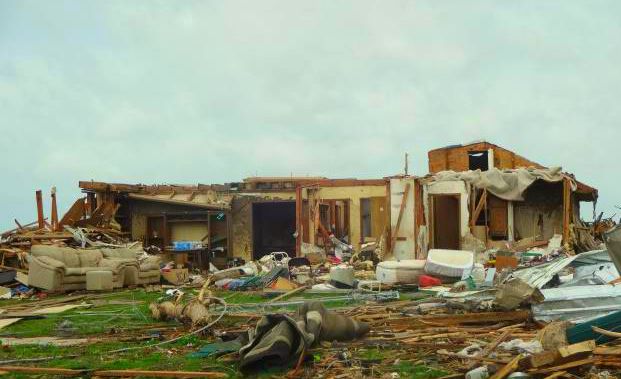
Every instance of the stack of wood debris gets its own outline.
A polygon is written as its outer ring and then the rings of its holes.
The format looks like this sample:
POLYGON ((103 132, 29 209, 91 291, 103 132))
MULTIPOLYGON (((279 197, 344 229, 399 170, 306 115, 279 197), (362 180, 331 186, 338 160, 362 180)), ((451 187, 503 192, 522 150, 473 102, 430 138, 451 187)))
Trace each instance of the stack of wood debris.
POLYGON ((610 378, 621 375, 621 339, 614 339, 604 344, 596 344, 597 337, 572 344, 565 337, 565 330, 554 324, 545 325, 532 322, 530 310, 519 310, 507 312, 461 313, 451 313, 444 307, 430 307, 427 314, 420 314, 421 306, 411 301, 401 301, 385 305, 370 305, 350 309, 347 314, 372 325, 372 332, 366 339, 346 344, 334 344, 327 349, 334 351, 314 366, 320 372, 329 372, 331 377, 354 373, 377 377, 389 377, 397 365, 406 362, 439 368, 454 373, 444 378, 462 378, 469 372, 485 372, 484 377, 495 379, 514 377, 550 378, 598 378, 600 373, 608 373, 610 378), (349 351, 369 349, 399 352, 375 358, 372 365, 362 360, 344 360, 342 353, 344 347, 349 351))
POLYGON ((44 217, 42 195, 41 191, 36 191, 37 210, 38 220, 27 224, 22 224, 18 220, 14 220, 16 227, 0 233, 0 285, 16 285, 15 279, 22 274, 27 274, 28 266, 27 255, 33 245, 44 244, 48 245, 81 247, 98 246, 120 246, 128 242, 127 236, 120 231, 120 227, 113 218, 118 208, 110 201, 96 206, 89 204, 86 198, 81 198, 77 200, 62 218, 58 218, 55 190, 53 188, 51 199, 52 205, 50 219, 44 217))

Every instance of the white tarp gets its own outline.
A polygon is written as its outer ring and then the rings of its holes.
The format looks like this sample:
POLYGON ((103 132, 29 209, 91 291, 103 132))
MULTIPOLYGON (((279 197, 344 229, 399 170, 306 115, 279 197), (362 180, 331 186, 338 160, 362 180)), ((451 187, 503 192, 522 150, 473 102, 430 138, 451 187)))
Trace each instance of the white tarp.
MULTIPOLYGON (((510 201, 524 201, 523 195, 527 188, 531 186, 536 180, 543 180, 550 183, 562 181, 564 177, 561 167, 554 167, 545 169, 525 168, 502 170, 495 168, 485 171, 478 170, 461 172, 447 171, 443 171, 434 175, 434 179, 439 182, 446 181, 453 181, 462 180, 477 188, 487 189, 492 194, 502 199, 510 201)), ((572 190, 576 190, 576 184, 572 179, 572 190)))

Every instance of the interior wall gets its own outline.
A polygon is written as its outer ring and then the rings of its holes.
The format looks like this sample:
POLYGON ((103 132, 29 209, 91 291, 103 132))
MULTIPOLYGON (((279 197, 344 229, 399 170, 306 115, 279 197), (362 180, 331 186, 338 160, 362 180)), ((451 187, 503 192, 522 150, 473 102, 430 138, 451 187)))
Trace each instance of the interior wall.
POLYGON ((563 230, 563 191, 562 183, 549 183, 541 181, 537 181, 527 189, 524 202, 514 202, 514 227, 516 240, 538 236, 543 240, 548 240, 555 234, 562 234, 563 230), (543 235, 540 234, 543 227, 543 235))
POLYGON ((147 216, 162 214, 168 212, 202 211, 206 211, 205 208, 153 202, 138 200, 132 200, 127 202, 129 208, 128 212, 131 216, 131 235, 133 240, 143 240, 147 232, 147 216))
POLYGON ((202 241, 207 235, 209 231, 208 223, 203 221, 204 222, 177 222, 169 224, 170 234, 170 241, 202 241))
POLYGON ((539 237, 542 240, 549 240, 555 234, 562 234, 563 207, 551 208, 544 205, 521 203, 523 202, 514 202, 514 227, 516 240, 532 237, 540 235, 541 228, 539 224, 540 218, 543 223, 543 235, 539 237))
POLYGON ((231 213, 232 217, 231 228, 232 229, 231 236, 232 239, 230 256, 241 258, 247 261, 252 260, 252 203, 253 199, 248 197, 235 197, 231 203, 231 213))

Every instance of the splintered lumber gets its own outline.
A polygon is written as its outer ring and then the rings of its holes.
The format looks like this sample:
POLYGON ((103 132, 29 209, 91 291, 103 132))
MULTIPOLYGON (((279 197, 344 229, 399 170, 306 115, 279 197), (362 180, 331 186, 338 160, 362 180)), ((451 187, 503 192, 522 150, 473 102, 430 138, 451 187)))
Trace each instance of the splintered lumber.
POLYGON ((559 371, 561 372, 557 372, 545 377, 544 379, 554 379, 565 376, 568 373, 565 371, 559 371))
POLYGON ((523 356, 520 354, 512 359, 512 360, 499 370, 492 376, 491 375, 490 379, 503 379, 505 378, 517 370, 519 363, 523 356))
POLYGON ((554 364, 561 364, 565 363, 570 359, 575 360, 577 355, 584 354, 590 354, 595 350, 596 346, 594 339, 575 344, 562 347, 557 350, 546 351, 532 355, 524 359, 526 365, 532 368, 537 368, 554 364))
POLYGON ((309 288, 309 286, 302 286, 280 295, 270 300, 269 303, 274 303, 282 300, 291 296, 302 292, 309 288))
POLYGON ((590 353, 594 351, 596 347, 596 344, 594 340, 590 340, 579 343, 559 348, 558 351, 560 356, 564 358, 575 355, 580 354, 586 353, 590 353))
POLYGON ((19 373, 32 374, 44 374, 66 376, 72 377, 75 376, 80 376, 84 375, 85 371, 83 370, 78 370, 59 368, 32 367, 16 366, 0 366, 0 371, 19 373))
POLYGON ((600 346, 601 347, 596 347, 594 350, 594 354, 597 355, 621 355, 621 346, 610 347, 606 347, 600 346))
MULTIPOLYGON (((509 331, 505 331, 484 348, 480 355, 476 356, 478 357, 485 358, 495 350, 499 344, 506 340, 511 334, 509 331)), ((467 367, 468 371, 474 368, 478 363, 477 361, 470 363, 467 367)))
POLYGON ((427 321, 440 324, 470 324, 489 323, 491 322, 496 323, 504 321, 525 321, 529 319, 530 315, 530 311, 513 311, 509 312, 497 312, 475 313, 471 313, 451 315, 425 316, 418 320, 427 321))
POLYGON ((177 371, 157 371, 135 370, 104 370, 100 371, 95 371, 92 376, 107 377, 157 377, 180 378, 226 378, 229 376, 225 373, 217 372, 199 372, 177 371))
POLYGON ((552 367, 542 369, 530 370, 529 371, 530 374, 549 374, 554 373, 560 371, 565 371, 565 370, 582 366, 590 365, 597 362, 597 360, 593 358, 578 360, 559 365, 552 367))

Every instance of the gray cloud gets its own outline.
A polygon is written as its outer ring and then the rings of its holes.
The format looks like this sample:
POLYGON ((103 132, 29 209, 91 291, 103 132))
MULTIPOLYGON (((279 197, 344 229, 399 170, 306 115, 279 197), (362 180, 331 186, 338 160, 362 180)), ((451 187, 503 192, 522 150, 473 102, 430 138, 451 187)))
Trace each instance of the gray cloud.
POLYGON ((77 181, 87 179, 127 182, 203 183, 233 181, 249 175, 324 175, 332 177, 380 177, 401 171, 403 152, 410 152, 412 169, 418 174, 426 173, 426 152, 435 147, 485 138, 547 165, 561 165, 601 191, 600 208, 611 214, 621 201, 615 162, 620 139, 618 100, 621 96, 621 21, 618 17, 621 6, 617 1, 442 1, 324 1, 302 2, 280 1, 161 1, 78 1, 28 2, 0 2, 0 160, 2 167, 0 226, 10 228, 14 216, 24 223, 35 218, 34 189, 58 186, 62 211, 79 195, 77 181))

